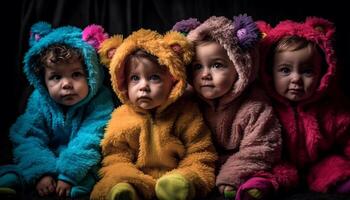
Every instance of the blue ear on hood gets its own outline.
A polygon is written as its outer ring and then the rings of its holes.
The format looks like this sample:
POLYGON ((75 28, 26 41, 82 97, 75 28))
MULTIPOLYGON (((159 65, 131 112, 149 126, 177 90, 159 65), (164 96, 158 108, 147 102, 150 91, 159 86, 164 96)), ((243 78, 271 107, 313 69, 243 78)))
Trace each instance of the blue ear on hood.
POLYGON ((43 37, 45 36, 52 31, 52 25, 46 22, 39 22, 32 25, 30 33, 29 45, 32 46, 37 42, 43 37))

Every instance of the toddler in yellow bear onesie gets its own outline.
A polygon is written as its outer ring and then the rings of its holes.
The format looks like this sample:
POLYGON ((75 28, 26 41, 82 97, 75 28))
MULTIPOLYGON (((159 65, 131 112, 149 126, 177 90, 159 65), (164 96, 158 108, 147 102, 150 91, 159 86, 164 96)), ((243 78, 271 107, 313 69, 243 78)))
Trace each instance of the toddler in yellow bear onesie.
POLYGON ((202 116, 195 102, 183 95, 186 85, 185 65, 190 62, 193 54, 192 48, 184 36, 177 32, 169 32, 163 36, 154 31, 141 29, 124 40, 119 36, 112 37, 103 42, 99 51, 103 63, 109 67, 113 89, 124 105, 115 109, 107 126, 105 135, 101 143, 103 157, 102 166, 100 171, 101 179, 95 186, 91 195, 91 199, 152 199, 156 197, 161 200, 187 200, 206 195, 214 186, 215 181, 214 172, 214 167, 217 157, 212 143, 209 129, 205 126, 202 116))

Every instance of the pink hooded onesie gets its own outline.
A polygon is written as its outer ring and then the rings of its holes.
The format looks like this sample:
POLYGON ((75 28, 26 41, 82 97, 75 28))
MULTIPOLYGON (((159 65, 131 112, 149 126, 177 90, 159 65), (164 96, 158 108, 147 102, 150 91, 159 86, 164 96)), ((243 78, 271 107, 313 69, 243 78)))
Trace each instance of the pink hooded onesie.
POLYGON ((279 161, 281 141, 280 134, 280 126, 266 95, 254 82, 258 71, 258 52, 254 42, 254 37, 251 41, 251 30, 255 28, 260 33, 255 24, 246 24, 247 15, 242 15, 237 17, 232 21, 224 17, 211 17, 190 32, 186 37, 191 41, 197 41, 202 40, 208 36, 220 44, 226 51, 230 59, 233 63, 238 74, 238 79, 232 84, 232 89, 218 100, 217 104, 210 100, 199 98, 201 110, 207 123, 211 129, 216 147, 219 154, 219 164, 216 182, 216 186, 225 185, 229 185, 237 188, 256 173, 260 171, 270 170, 275 162, 279 161))
POLYGON ((272 98, 274 107, 282 124, 283 154, 282 158, 285 164, 277 166, 274 175, 278 183, 285 188, 293 187, 298 183, 296 174, 285 172, 297 170, 300 177, 306 177, 310 190, 318 192, 328 192, 330 188, 339 182, 350 178, 350 111, 349 103, 339 91, 336 85, 336 78, 337 66, 335 54, 332 44, 333 36, 335 29, 332 23, 324 19, 313 17, 309 17, 302 23, 295 22, 289 20, 281 22, 274 28, 264 22, 258 22, 259 27, 265 36, 261 43, 262 66, 261 71, 261 79, 266 90, 272 98), (267 65, 268 59, 275 44, 281 39, 287 36, 298 36, 314 43, 323 51, 327 68, 320 80, 319 86, 311 97, 292 106, 287 100, 278 95, 274 89, 271 71, 272 66, 267 65))

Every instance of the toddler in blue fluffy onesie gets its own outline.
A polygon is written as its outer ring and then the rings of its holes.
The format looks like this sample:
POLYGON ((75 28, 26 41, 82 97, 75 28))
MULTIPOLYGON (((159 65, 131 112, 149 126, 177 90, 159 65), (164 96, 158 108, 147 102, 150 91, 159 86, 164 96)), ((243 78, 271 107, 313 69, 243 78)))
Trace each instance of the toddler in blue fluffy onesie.
POLYGON ((105 37, 102 27, 95 25, 88 26, 83 30, 70 26, 53 29, 49 23, 39 22, 32 26, 30 36, 30 48, 24 57, 24 71, 27 78, 34 90, 29 99, 25 111, 11 127, 9 137, 13 144, 14 164, 0 167, 0 193, 16 193, 16 189, 35 189, 40 196, 76 197, 88 195, 97 180, 98 165, 101 158, 99 144, 104 132, 104 128, 114 108, 112 93, 103 84, 103 70, 99 62, 96 50, 102 37, 105 37))

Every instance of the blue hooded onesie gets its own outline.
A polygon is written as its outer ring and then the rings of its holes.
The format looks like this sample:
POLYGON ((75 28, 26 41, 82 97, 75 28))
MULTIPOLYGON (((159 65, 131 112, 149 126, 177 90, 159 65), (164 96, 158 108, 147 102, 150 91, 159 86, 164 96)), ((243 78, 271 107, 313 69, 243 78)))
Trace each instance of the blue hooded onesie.
POLYGON ((34 88, 34 90, 30 97, 24 114, 20 116, 10 129, 10 139, 13 143, 14 165, 0 167, 0 176, 9 172, 15 173, 19 178, 22 185, 26 186, 31 185, 35 186, 38 180, 45 175, 50 175, 55 178, 72 184, 71 197, 88 194, 91 190, 96 181, 98 167, 101 157, 99 144, 104 132, 106 122, 110 119, 110 115, 114 108, 112 93, 102 84, 103 80, 103 69, 99 62, 97 53, 93 46, 88 42, 82 39, 83 33, 81 29, 71 26, 67 26, 54 29, 48 23, 40 22, 33 25, 31 29, 30 48, 26 54, 24 60, 24 71, 30 83, 34 88), (89 89, 88 95, 82 100, 69 108, 64 112, 59 104, 56 103, 50 96, 46 88, 44 80, 35 73, 34 69, 41 52, 51 45, 56 44, 64 44, 80 50, 85 64, 89 89))

